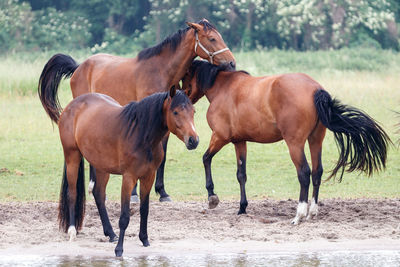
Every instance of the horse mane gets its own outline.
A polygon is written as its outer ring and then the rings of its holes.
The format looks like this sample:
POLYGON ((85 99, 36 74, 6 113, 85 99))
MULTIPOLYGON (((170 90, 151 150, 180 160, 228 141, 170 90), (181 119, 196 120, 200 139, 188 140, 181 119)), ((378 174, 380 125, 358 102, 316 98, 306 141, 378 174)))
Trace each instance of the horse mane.
MULTIPOLYGON (((163 105, 165 100, 168 96, 170 92, 166 92, 162 93, 156 93, 143 99, 138 102, 134 101, 124 106, 119 116, 121 120, 121 126, 124 137, 128 140, 137 132, 137 136, 133 143, 133 150, 137 150, 139 148, 143 148, 147 153, 147 157, 150 162, 153 159, 151 149, 155 139, 162 134, 163 124, 163 105)), ((192 105, 185 93, 177 91, 175 96, 172 98, 171 109, 180 105, 192 105)))
MULTIPOLYGON (((165 47, 169 47, 169 50, 170 48, 172 52, 175 52, 177 48, 188 31, 189 31, 190 27, 186 27, 188 28, 177 30, 179 31, 175 33, 170 35, 160 43, 159 44, 152 47, 146 48, 139 52, 138 56, 138 60, 144 60, 160 54, 165 47)), ((205 32, 206 31, 211 30, 215 30, 216 28, 210 23, 206 20, 203 19, 198 22, 198 24, 202 25, 205 32)))
POLYGON ((196 83, 198 88, 203 92, 204 92, 213 86, 218 75, 222 71, 228 71, 234 73, 243 73, 249 75, 251 75, 247 72, 242 70, 238 71, 231 70, 230 66, 226 64, 219 65, 215 65, 203 60, 194 60, 191 65, 189 69, 190 80, 196 75, 196 83))

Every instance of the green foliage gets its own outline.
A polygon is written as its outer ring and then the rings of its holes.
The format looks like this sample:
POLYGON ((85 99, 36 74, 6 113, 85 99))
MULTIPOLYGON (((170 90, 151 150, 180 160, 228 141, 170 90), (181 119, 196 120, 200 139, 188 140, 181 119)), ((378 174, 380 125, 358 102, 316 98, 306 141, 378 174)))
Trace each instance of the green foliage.
POLYGON ((32 34, 32 45, 46 50, 53 49, 74 49, 86 46, 91 37, 91 34, 88 30, 91 25, 87 19, 74 13, 65 13, 52 8, 47 8, 47 9, 39 11, 35 13, 35 22, 33 23, 32 34))
POLYGON ((27 50, 32 50, 67 49, 80 48, 85 47, 90 39, 91 33, 87 30, 90 26, 88 20, 83 17, 79 16, 75 13, 65 13, 52 8, 48 8, 33 12, 28 4, 24 2, 20 4, 15 0, 8 0, 0 3, 0 52, 27 50))
POLYGON ((2 0, 0 3, 0 52, 5 52, 14 49, 19 49, 23 47, 26 42, 29 42, 28 38, 32 30, 31 22, 32 22, 34 18, 30 6, 26 3, 18 4, 17 0, 2 0))
POLYGON ((339 1, 327 0, 223 0, 219 1, 205 0, 89 0, 85 1, 77 0, 44 1, 2 0, 0 4, 0 52, 38 49, 42 50, 60 48, 85 48, 92 47, 94 51, 113 51, 123 54, 133 47, 147 47, 155 45, 169 35, 185 27, 185 21, 197 21, 205 17, 216 26, 230 48, 238 50, 248 50, 266 48, 292 49, 297 50, 339 49, 345 47, 370 47, 399 50, 399 40, 400 4, 395 0, 343 0, 339 1))

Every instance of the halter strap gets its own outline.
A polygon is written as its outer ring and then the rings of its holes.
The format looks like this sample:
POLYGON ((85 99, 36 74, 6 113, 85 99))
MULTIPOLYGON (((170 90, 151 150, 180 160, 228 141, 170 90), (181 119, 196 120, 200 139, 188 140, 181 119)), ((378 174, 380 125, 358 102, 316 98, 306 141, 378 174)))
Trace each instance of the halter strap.
POLYGON ((217 51, 213 52, 208 51, 201 43, 198 37, 198 34, 196 30, 195 35, 195 40, 196 38, 195 46, 195 50, 194 48, 195 53, 197 52, 197 48, 198 46, 208 55, 210 59, 210 63, 213 64, 213 58, 214 56, 229 50, 229 49, 230 48, 226 47, 217 51))

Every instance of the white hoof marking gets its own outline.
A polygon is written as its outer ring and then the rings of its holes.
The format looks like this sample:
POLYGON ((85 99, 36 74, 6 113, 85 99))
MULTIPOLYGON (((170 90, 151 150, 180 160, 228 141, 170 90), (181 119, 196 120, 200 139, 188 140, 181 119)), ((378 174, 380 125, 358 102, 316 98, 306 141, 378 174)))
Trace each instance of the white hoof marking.
POLYGON ((303 218, 307 216, 308 204, 305 202, 301 202, 298 204, 296 217, 292 220, 292 224, 297 225, 302 219, 303 218))
POLYGON ((92 193, 95 183, 93 180, 90 180, 88 187, 88 193, 91 194, 92 194, 92 193))
POLYGON ((68 229, 69 241, 71 242, 75 240, 76 238, 77 231, 76 230, 75 226, 70 226, 68 229))
POLYGON ((309 212, 307 218, 307 220, 312 219, 312 218, 317 216, 318 214, 318 205, 315 200, 314 197, 311 202, 310 209, 309 207, 309 212))

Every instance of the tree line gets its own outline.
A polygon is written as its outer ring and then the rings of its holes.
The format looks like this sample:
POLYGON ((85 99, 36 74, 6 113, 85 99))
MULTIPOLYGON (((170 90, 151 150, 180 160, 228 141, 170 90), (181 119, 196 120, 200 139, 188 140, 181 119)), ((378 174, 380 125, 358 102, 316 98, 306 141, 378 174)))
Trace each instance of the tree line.
POLYGON ((125 53, 154 45, 179 29, 186 27, 185 21, 197 21, 205 17, 215 25, 229 46, 234 49, 246 50, 272 48, 300 50, 337 49, 345 47, 369 47, 399 50, 400 4, 398 0, 222 0, 218 1, 208 0, 43 0, 0 0, 0 52, 91 48, 92 52, 102 51, 120 53, 125 53))

